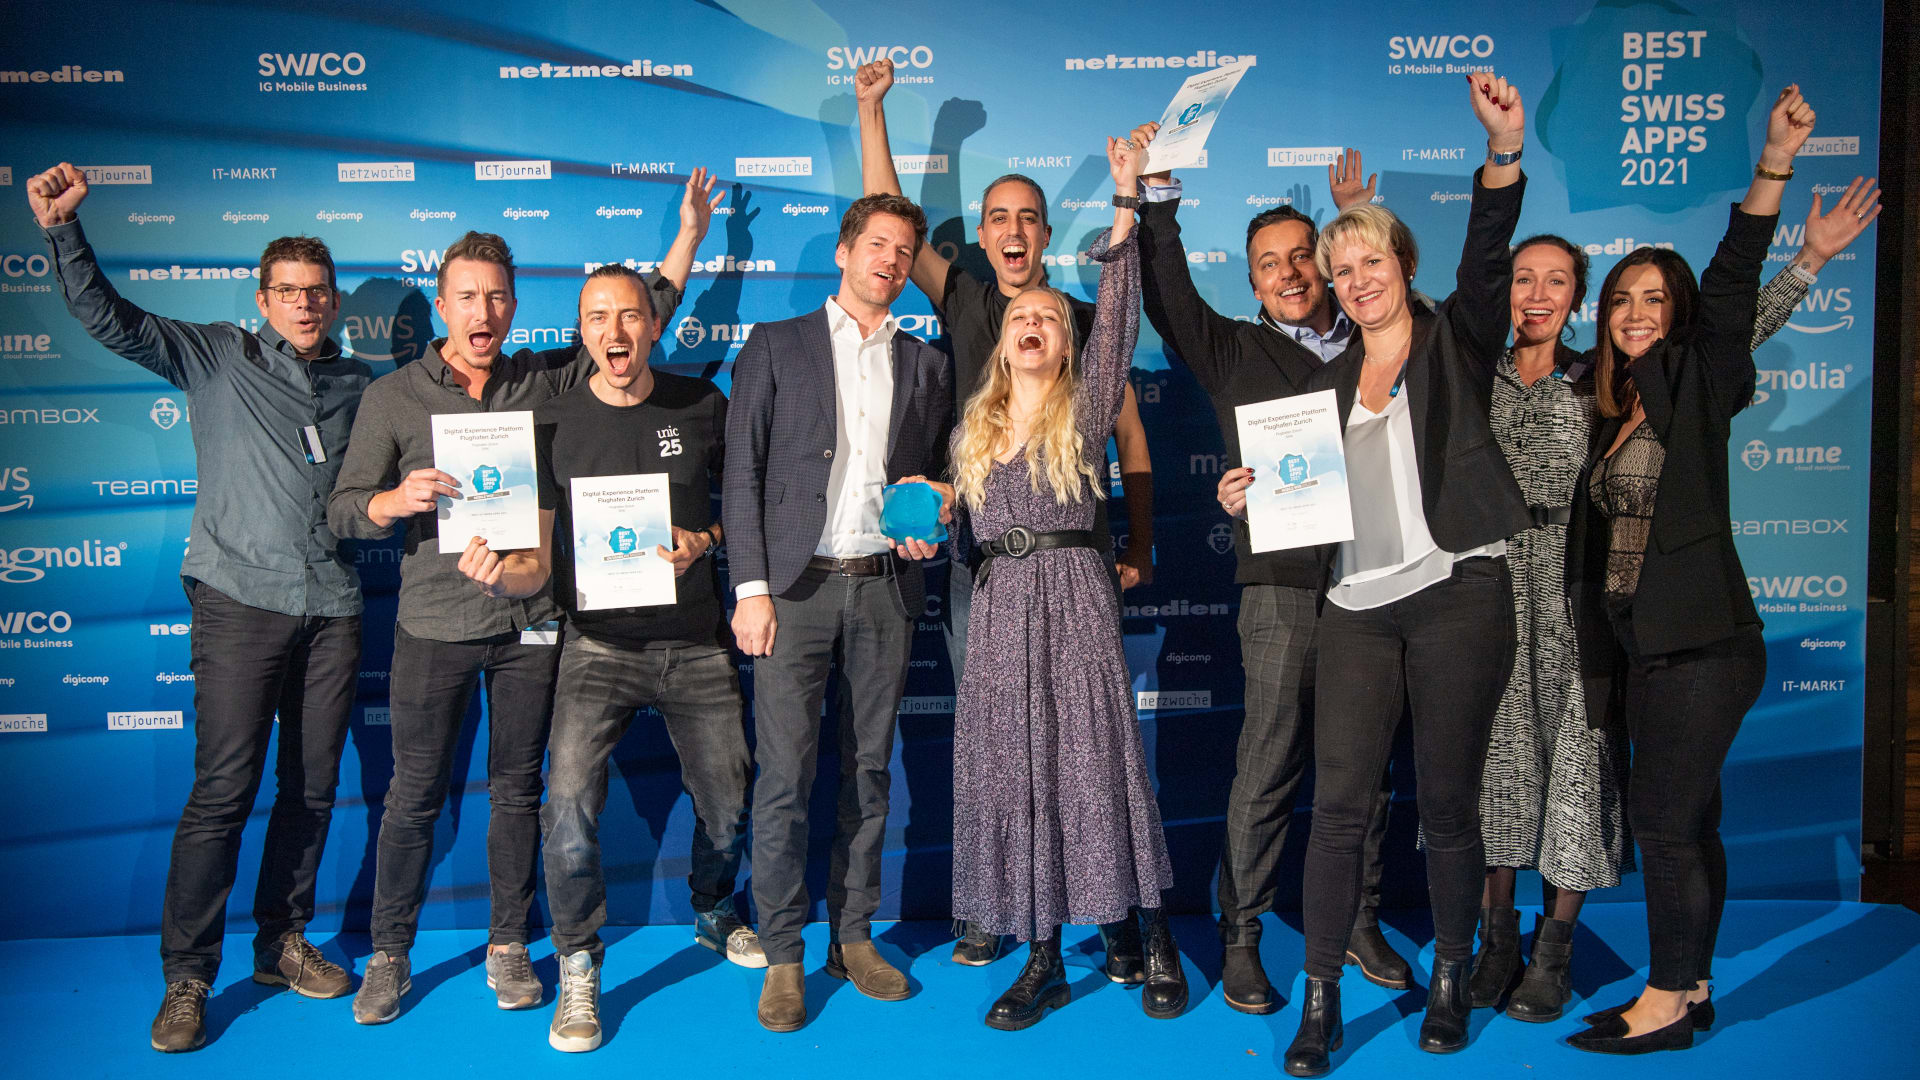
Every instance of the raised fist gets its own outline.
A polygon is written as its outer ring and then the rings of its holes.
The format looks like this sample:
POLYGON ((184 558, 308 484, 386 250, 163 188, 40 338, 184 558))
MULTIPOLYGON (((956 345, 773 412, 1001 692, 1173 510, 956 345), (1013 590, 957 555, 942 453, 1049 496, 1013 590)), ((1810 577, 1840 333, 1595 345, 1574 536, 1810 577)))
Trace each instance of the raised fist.
POLYGON ((882 59, 860 66, 854 77, 857 102, 878 104, 893 84, 894 78, 894 65, 890 59, 882 59))
POLYGON ((31 209, 42 228, 74 221, 78 206, 88 195, 89 185, 83 173, 70 163, 63 162, 53 168, 31 178, 26 185, 31 209))

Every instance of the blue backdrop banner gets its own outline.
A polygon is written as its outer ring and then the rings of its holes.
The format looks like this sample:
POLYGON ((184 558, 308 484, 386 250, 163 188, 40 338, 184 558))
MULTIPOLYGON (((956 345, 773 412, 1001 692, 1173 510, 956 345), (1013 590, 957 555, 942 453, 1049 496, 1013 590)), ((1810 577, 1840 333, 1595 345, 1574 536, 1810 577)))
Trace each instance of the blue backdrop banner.
MULTIPOLYGON (((1184 170, 1183 222, 1196 282, 1217 309, 1251 317, 1243 227, 1260 209, 1288 203, 1324 222, 1332 212, 1325 167, 1340 146, 1356 146, 1427 254, 1416 284, 1435 297, 1449 290, 1483 138, 1466 105, 1463 73, 1490 67, 1519 85, 1531 110, 1523 234, 1556 231, 1587 245, 1595 280, 1637 245, 1671 246, 1703 268, 1750 173, 1774 91, 1797 80, 1820 113, 1774 238, 1769 276, 1796 253, 1812 193, 1832 199, 1877 162, 1881 4, 1832 0, 1815 14, 1787 0, 1548 0, 1535 4, 1386 0, 1363 19, 1327 4, 1253 18, 1242 4, 988 4, 967 11, 887 0, 571 0, 535 5, 439 0, 323 5, 15 0, 0 22, 0 282, 0 690, 1 936, 81 935, 155 929, 172 831, 194 771, 190 618, 178 575, 196 489, 186 396, 89 340, 64 310, 43 238, 24 206, 26 178, 65 159, 84 169, 93 187, 81 216, 116 289, 156 314, 257 327, 255 264, 268 239, 307 232, 332 245, 345 293, 339 339, 380 374, 419 355, 437 331, 430 306, 441 252, 467 228, 502 233, 521 267, 513 347, 571 343, 582 276, 606 261, 648 269, 674 235, 681 183, 699 165, 723 177, 728 196, 654 363, 728 384, 729 363, 754 323, 814 309, 833 288, 836 223, 860 185, 851 79, 859 63, 886 56, 899 72, 888 106, 897 166, 943 253, 968 263, 984 183, 1020 171, 1046 187, 1053 232, 1044 257, 1056 285, 1090 298, 1097 271, 1084 252, 1110 216, 1103 139, 1154 117, 1192 70, 1252 59, 1199 168, 1184 170)), ((1730 445, 1735 533, 1767 628, 1769 685, 1735 743, 1724 786, 1733 896, 1854 898, 1857 885, 1874 254, 1866 241, 1831 262, 1785 329, 1756 354, 1760 388, 1730 445)), ((1155 580, 1126 594, 1127 651, 1177 870, 1176 908, 1208 906, 1242 700, 1231 537, 1211 493, 1226 462, 1206 397, 1145 327, 1133 372, 1156 472, 1155 580)), ((882 917, 944 917, 948 907, 953 689, 941 636, 944 571, 935 568, 901 712, 882 917)), ((365 924, 380 804, 391 770, 386 699, 399 549, 353 546, 369 602, 358 698, 320 890, 319 929, 365 924)), ((685 860, 693 820, 661 725, 644 717, 620 748, 604 829, 614 922, 689 921, 685 860)), ((487 926, 484 720, 476 706, 440 832, 425 927, 487 926)), ((1412 843, 1411 769, 1402 769, 1387 904, 1417 906, 1424 892, 1412 843)), ((944 328, 926 298, 910 287, 896 307, 906 330, 936 340, 944 328)), ((231 906, 244 919, 263 828, 249 828, 231 906)), ((831 830, 834 763, 822 762, 815 837, 831 830)), ((1591 343, 1596 303, 1590 296, 1574 327, 1591 343)), ((1638 877, 1596 899, 1637 899, 1638 877)), ((1297 851, 1280 894, 1297 904, 1297 851)))

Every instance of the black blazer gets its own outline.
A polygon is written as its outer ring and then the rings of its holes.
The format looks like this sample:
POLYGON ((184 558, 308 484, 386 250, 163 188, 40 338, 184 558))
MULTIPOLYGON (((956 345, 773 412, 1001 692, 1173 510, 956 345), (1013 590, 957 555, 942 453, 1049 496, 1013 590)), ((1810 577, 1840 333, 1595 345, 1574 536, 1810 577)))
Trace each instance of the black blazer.
MULTIPOLYGON (((1136 228, 1141 252, 1144 307, 1151 324, 1212 399, 1229 469, 1241 463, 1235 407, 1298 394, 1322 363, 1319 357, 1288 336, 1262 324, 1224 317, 1204 302, 1192 280, 1176 216, 1177 200, 1144 203, 1136 228)), ((1235 582, 1314 588, 1321 586, 1323 575, 1319 554, 1313 547, 1253 554, 1247 522, 1236 519, 1233 524, 1237 565, 1235 582)))
MULTIPOLYGON (((1531 526, 1531 514, 1489 426, 1492 381, 1511 326, 1509 295, 1510 245, 1522 204, 1526 178, 1501 189, 1484 188, 1476 171, 1468 228, 1453 294, 1431 314, 1417 313, 1403 389, 1408 398, 1426 524, 1435 542, 1442 550, 1461 552, 1502 540, 1531 526)), ((1315 373, 1307 390, 1334 389, 1343 432, 1353 406, 1364 359, 1363 339, 1357 334, 1348 349, 1315 373)), ((1330 573, 1335 546, 1321 546, 1322 563, 1330 573)), ((1353 498, 1389 497, 1383 493, 1354 491, 1353 498)))
MULTIPOLYGON (((1734 206, 1726 234, 1701 279, 1697 318, 1692 325, 1676 328, 1628 368, 1651 426, 1665 450, 1648 543, 1631 612, 1633 636, 1643 655, 1661 655, 1710 645, 1748 627, 1761 625, 1733 539, 1730 521, 1727 449, 1732 419, 1749 404, 1757 381, 1751 350, 1760 274, 1778 216, 1750 216, 1734 206)), ((1617 672, 1623 659, 1605 610, 1604 589, 1610 524, 1586 495, 1590 472, 1617 436, 1625 418, 1611 418, 1597 425, 1596 446, 1576 493, 1568 538, 1568 587, 1575 601, 1583 674, 1602 677, 1617 672)))
MULTIPOLYGON (((800 317, 756 324, 734 364, 727 427, 722 513, 732 583, 766 579, 773 594, 784 594, 797 581, 818 544, 828 513, 826 494, 836 439, 837 401, 831 337, 824 307, 800 317)), ((950 368, 944 355, 912 335, 897 331, 892 340, 893 388, 886 467, 888 480, 908 475, 938 476, 944 469, 944 438, 952 408, 950 368)), ((914 617, 924 609, 924 582, 919 564, 895 559, 895 585, 904 612, 914 617)))

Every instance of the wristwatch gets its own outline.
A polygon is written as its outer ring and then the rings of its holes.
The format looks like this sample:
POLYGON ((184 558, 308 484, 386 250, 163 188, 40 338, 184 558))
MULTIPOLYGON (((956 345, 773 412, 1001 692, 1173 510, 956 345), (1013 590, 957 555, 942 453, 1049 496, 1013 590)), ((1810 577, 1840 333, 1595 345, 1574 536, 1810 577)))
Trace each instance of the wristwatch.
POLYGON ((1510 153, 1503 153, 1495 152, 1489 142, 1488 147, 1488 161, 1495 166, 1504 166, 1513 164, 1521 160, 1523 148, 1514 150, 1510 153))
POLYGON ((1112 198, 1112 203, 1115 207, 1133 210, 1137 212, 1141 208, 1142 200, 1137 196, 1115 194, 1112 198))

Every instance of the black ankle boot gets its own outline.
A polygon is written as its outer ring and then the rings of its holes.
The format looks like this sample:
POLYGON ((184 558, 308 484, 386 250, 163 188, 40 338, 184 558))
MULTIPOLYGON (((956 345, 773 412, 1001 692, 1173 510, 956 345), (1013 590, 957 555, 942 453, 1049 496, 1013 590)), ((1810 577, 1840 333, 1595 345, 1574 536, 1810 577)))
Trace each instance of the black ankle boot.
POLYGON ((1027 964, 1011 986, 993 1005, 985 1019, 987 1026, 1001 1030, 1020 1030, 1031 1026, 1043 1018, 1048 1009, 1061 1007, 1069 1002, 1070 993, 1061 956, 1059 928, 1055 927, 1052 935, 1046 941, 1036 940, 1030 944, 1027 964))
POLYGON ((1403 990, 1411 987, 1411 966, 1391 947, 1375 922, 1370 920, 1364 923, 1357 923, 1351 928, 1345 962, 1357 966, 1367 980, 1388 989, 1403 990))
POLYGON ((1570 966, 1573 922, 1543 917, 1537 920, 1531 957, 1521 984, 1512 994, 1507 1009, 1508 1015, 1522 1021, 1541 1023, 1559 1019, 1567 1002, 1571 999, 1570 966))
POLYGON ((1467 985, 1467 961, 1435 958, 1425 1016, 1421 1024, 1419 1040, 1421 1050, 1432 1053, 1452 1053, 1464 1048, 1467 1042, 1467 1031, 1471 1007, 1467 985))
POLYGON ((1224 947, 1221 984, 1223 996, 1229 1007, 1240 1012, 1259 1015, 1270 1014, 1278 1009, 1279 1003, 1261 963, 1258 944, 1233 944, 1224 947))
POLYGON ((1137 909, 1130 909, 1125 919, 1112 924, 1102 924, 1099 929, 1106 955, 1104 969, 1110 981, 1121 985, 1138 986, 1147 979, 1137 909))
POLYGON ((1286 1054, 1283 1067, 1288 1074, 1299 1077, 1315 1077, 1323 1075, 1330 1070, 1330 1054, 1341 1047, 1343 1039, 1339 984, 1337 980, 1309 976, 1306 982, 1299 1029, 1286 1054))
POLYGON ((1145 984, 1142 997, 1142 1008, 1149 1017, 1165 1019, 1176 1017, 1184 1010, 1188 1000, 1188 986, 1171 929, 1163 909, 1142 910, 1141 917, 1146 924, 1145 945, 1145 984))
POLYGON ((1474 957, 1469 985, 1470 1002, 1473 1008, 1491 1008, 1516 985, 1520 972, 1518 912, 1512 909, 1481 908, 1480 948, 1474 957))

